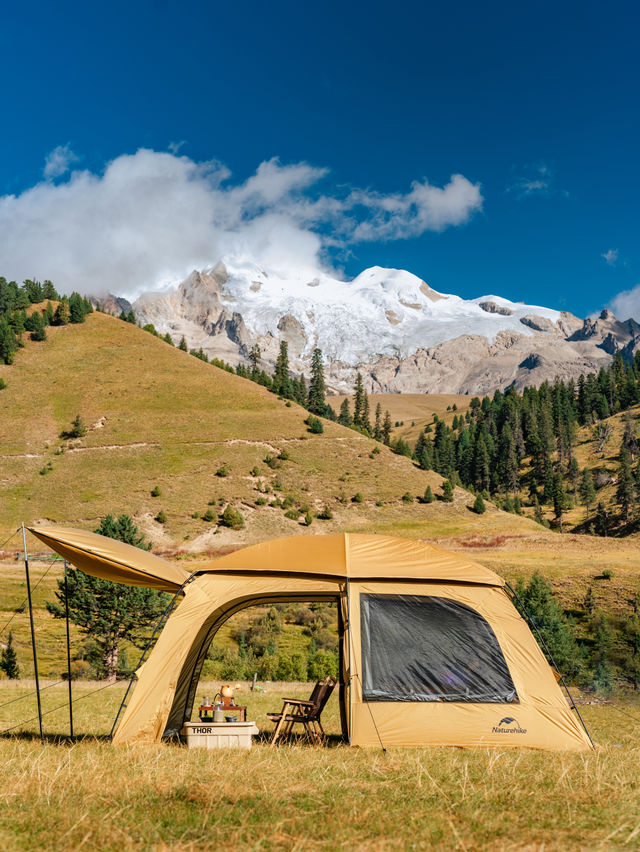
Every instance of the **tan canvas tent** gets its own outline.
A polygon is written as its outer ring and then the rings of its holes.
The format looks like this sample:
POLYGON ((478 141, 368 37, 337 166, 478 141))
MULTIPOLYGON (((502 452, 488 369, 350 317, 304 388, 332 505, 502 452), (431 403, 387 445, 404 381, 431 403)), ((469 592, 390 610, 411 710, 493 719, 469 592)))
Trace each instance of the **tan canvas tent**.
POLYGON ((179 593, 181 600, 169 618, 148 660, 137 670, 137 683, 114 736, 114 743, 151 743, 177 734, 192 714, 199 676, 210 645, 221 625, 235 612, 258 603, 285 601, 337 601, 340 633, 340 700, 344 739, 354 746, 489 746, 581 750, 591 747, 588 735, 568 705, 545 658, 528 627, 515 608, 502 579, 489 570, 459 555, 425 543, 378 535, 346 534, 291 537, 244 548, 200 567, 195 574, 130 546, 77 530, 38 527, 30 531, 85 572, 124 583, 141 584, 179 593))

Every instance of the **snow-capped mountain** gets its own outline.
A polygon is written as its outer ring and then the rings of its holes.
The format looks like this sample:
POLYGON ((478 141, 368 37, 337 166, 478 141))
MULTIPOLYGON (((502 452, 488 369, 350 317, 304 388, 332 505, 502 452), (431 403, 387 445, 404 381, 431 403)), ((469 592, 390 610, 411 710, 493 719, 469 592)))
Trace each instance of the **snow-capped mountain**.
POLYGON ((169 332, 176 341, 184 335, 190 348, 202 347, 207 354, 235 363, 245 360, 254 342, 260 346, 266 366, 274 362, 281 338, 287 340, 293 370, 305 371, 314 347, 322 348, 331 384, 338 390, 350 387, 355 367, 363 370, 373 391, 483 392, 512 384, 521 385, 580 374, 608 363, 616 347, 635 347, 640 327, 635 322, 620 323, 607 311, 598 321, 580 320, 565 312, 513 302, 494 294, 469 300, 436 291, 409 271, 371 267, 351 281, 343 281, 319 271, 277 272, 245 259, 226 258, 214 268, 192 274, 174 290, 160 294, 143 294, 133 306, 142 323, 153 323, 161 334, 169 332))

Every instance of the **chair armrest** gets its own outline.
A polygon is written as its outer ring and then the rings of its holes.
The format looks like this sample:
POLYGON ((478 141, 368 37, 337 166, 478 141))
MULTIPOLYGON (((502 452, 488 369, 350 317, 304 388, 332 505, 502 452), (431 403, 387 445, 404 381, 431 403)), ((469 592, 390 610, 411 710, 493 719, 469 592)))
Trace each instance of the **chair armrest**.
POLYGON ((316 703, 308 701, 297 699, 286 698, 282 701, 291 705, 298 705, 310 707, 314 707, 316 703))

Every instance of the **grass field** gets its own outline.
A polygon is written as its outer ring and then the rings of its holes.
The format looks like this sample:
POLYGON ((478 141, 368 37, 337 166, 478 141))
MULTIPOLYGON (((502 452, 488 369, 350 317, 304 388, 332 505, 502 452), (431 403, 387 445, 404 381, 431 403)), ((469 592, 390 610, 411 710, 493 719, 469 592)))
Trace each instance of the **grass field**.
MULTIPOLYGON (((569 754, 522 751, 439 749, 358 750, 338 744, 338 701, 333 695, 324 713, 327 730, 334 735, 328 748, 316 748, 302 744, 271 748, 259 739, 248 754, 230 750, 211 752, 172 745, 115 749, 99 737, 107 733, 124 685, 118 684, 75 704, 77 738, 73 743, 63 738, 68 730, 65 709, 44 718, 48 739, 44 749, 33 735, 38 727, 31 722, 25 734, 0 737, 0 848, 4 850, 188 850, 249 849, 282 850, 359 849, 561 850, 632 849, 640 846, 640 704, 631 701, 581 706, 582 713, 599 747, 596 753, 569 754)), ((263 693, 239 692, 261 730, 270 730, 264 713, 279 708, 283 694, 307 695, 309 685, 266 684, 263 693)), ((19 712, 34 711, 35 702, 31 699, 0 709, 3 727, 19 712)), ((7 701, 27 691, 30 684, 1 682, 0 701, 7 701)), ((45 708, 66 702, 66 685, 46 691, 45 708)), ((96 683, 76 683, 73 688, 79 697, 96 688, 96 683)), ((198 694, 215 691, 220 684, 201 684, 198 694)))

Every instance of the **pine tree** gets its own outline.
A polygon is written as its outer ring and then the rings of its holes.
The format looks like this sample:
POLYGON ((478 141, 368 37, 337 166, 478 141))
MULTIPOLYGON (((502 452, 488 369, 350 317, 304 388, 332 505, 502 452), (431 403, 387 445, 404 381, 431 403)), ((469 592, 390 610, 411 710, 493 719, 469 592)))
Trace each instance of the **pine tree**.
MULTIPOLYGON (((68 571, 68 597, 70 620, 99 646, 104 672, 107 680, 114 681, 118 673, 120 646, 126 640, 137 647, 143 647, 147 640, 148 629, 157 622, 168 602, 167 595, 150 589, 125 585, 87 575, 71 567, 68 571)), ((146 550, 149 546, 129 515, 124 514, 117 518, 109 515, 104 518, 96 532, 146 550)), ((65 580, 58 580, 57 602, 46 602, 47 609, 56 618, 65 618, 65 580)))
POLYGON ((385 413, 385 417, 383 423, 382 432, 383 440, 384 444, 388 446, 390 442, 390 437, 392 425, 391 417, 388 409, 385 413))
POLYGON ((569 464, 568 472, 569 480, 570 480, 574 497, 575 498, 578 486, 580 479, 580 472, 578 463, 576 458, 573 455, 569 464))
POLYGON ((583 470, 579 488, 580 499, 585 506, 587 511, 587 520, 589 517, 589 511, 590 505, 595 501, 596 493, 591 472, 589 468, 585 467, 583 470))
POLYGON ((260 346, 258 344, 254 344, 251 349, 249 355, 249 361, 251 365, 250 378, 254 381, 256 381, 259 374, 259 365, 262 355, 260 346))
POLYGON ((14 332, 6 320, 0 318, 0 363, 12 364, 18 347, 18 342, 14 332))
POLYGON ((476 514, 482 514, 486 512, 486 507, 481 493, 478 493, 475 500, 474 504, 473 509, 476 514))
POLYGON ((378 441, 380 441, 382 437, 382 410, 380 402, 378 402, 376 407, 375 416, 375 422, 373 430, 373 438, 378 441))
POLYGON ((363 427, 363 416, 366 396, 362 378, 360 372, 357 372, 354 390, 354 405, 353 424, 359 427, 363 427))
POLYGON ((323 368, 322 353, 320 349, 316 347, 313 351, 311 363, 311 377, 308 396, 308 408, 312 413, 320 415, 324 414, 325 406, 326 387, 323 368))
POLYGON ((279 354, 277 358, 272 383, 272 391, 278 395, 287 398, 291 398, 291 384, 289 374, 288 343, 283 339, 280 343, 279 354))
POLYGON ((537 494, 534 497, 533 505, 534 511, 534 520, 539 524, 543 525, 544 519, 543 513, 539 502, 537 494))
POLYGON ((629 520, 635 492, 634 481, 631 466, 631 456, 629 451, 623 442, 619 456, 620 462, 618 472, 618 484, 616 494, 616 498, 623 512, 625 520, 629 520))
POLYGON ((371 433, 370 412, 369 400, 367 395, 365 392, 363 399, 362 413, 361 422, 361 427, 369 433, 371 433))
POLYGON ((450 479, 445 479, 443 483, 443 498, 442 498, 444 502, 454 502, 454 497, 453 486, 450 479))
POLYGON ((188 348, 186 340, 184 336, 182 336, 178 347, 181 351, 187 352, 188 348))
POLYGON ((564 487, 564 481, 561 473, 557 472, 554 477, 553 492, 553 505, 555 517, 559 524, 559 529, 562 534, 563 528, 563 514, 568 507, 568 503, 566 493, 564 487))
POLYGON ((43 283, 43 298, 49 300, 57 300, 60 298, 53 284, 50 280, 46 279, 43 283))
POLYGON ((338 418, 338 423, 344 426, 352 426, 352 420, 349 407, 349 402, 347 398, 342 401, 338 418))
MULTIPOLYGON (((554 595, 550 583, 537 571, 526 586, 521 578, 516 585, 517 597, 514 602, 523 617, 529 616, 535 624, 561 673, 572 677, 578 673, 580 654, 572 629, 554 595)), ((533 632, 537 639, 537 633, 533 632)))
POLYGON ((595 521, 596 531, 597 535, 606 537, 608 534, 608 514, 602 501, 599 501, 597 508, 595 521))
POLYGON ((428 485, 425 491, 425 493, 423 498, 423 502, 427 504, 434 502, 434 496, 430 485, 428 485))
POLYGON ((7 638, 7 645, 2 651, 0 657, 0 670, 4 672, 7 678, 12 679, 19 679, 19 666, 17 660, 17 655, 13 643, 13 635, 10 631, 7 638))
POLYGON ((70 314, 69 303, 65 296, 60 301, 54 313, 53 324, 59 326, 67 325, 70 321, 70 314))
POLYGON ((47 338, 43 314, 36 310, 30 318, 31 322, 30 323, 31 332, 30 337, 32 341, 45 341, 47 338))

